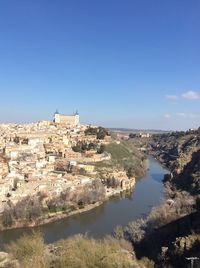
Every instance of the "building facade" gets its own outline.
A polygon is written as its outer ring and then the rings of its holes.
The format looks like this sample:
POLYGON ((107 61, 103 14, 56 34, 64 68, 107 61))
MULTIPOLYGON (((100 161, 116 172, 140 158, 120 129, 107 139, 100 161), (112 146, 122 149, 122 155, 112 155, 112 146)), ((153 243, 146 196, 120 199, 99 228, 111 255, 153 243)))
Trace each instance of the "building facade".
POLYGON ((74 114, 70 115, 60 114, 57 110, 54 115, 54 123, 62 125, 71 126, 75 126, 79 125, 79 119, 80 121, 79 114, 77 112, 74 114))

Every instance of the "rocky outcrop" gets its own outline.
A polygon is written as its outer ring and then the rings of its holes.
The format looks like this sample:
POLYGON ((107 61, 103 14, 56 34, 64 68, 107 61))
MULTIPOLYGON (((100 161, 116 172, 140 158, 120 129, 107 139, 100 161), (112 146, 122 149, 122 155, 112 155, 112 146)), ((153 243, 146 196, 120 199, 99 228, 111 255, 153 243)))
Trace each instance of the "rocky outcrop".
POLYGON ((4 252, 0 252, 0 268, 20 268, 20 265, 18 261, 13 259, 12 259, 11 255, 7 254, 9 253, 4 252))
POLYGON ((177 237, 176 240, 169 245, 169 247, 162 247, 162 249, 159 260, 158 267, 177 267, 187 268, 191 263, 192 258, 193 260, 193 267, 199 267, 200 263, 200 253, 199 255, 200 249, 200 235, 192 234, 187 236, 181 237, 177 237))
POLYGON ((172 221, 165 225, 154 229, 152 233, 147 233, 143 240, 139 244, 134 245, 137 257, 145 255, 149 258, 154 260, 156 268, 171 267, 175 268, 184 267, 188 267, 188 262, 186 258, 189 257, 195 256, 199 258, 200 256, 200 212, 195 212, 188 215, 186 215, 176 220, 172 221))
POLYGON ((194 134, 181 132, 180 134, 176 133, 161 135, 156 135, 152 138, 151 143, 151 151, 154 156, 162 163, 168 167, 171 171, 171 175, 166 177, 165 176, 165 181, 170 181, 177 187, 189 191, 194 194, 200 194, 200 133, 198 132, 194 134))
POLYGON ((183 168, 179 174, 172 179, 172 181, 177 187, 188 191, 195 195, 200 194, 200 150, 193 152, 191 159, 183 168))
POLYGON ((123 179, 121 182, 121 186, 122 190, 128 190, 132 189, 135 185, 135 178, 133 177, 134 178, 127 179, 123 179))

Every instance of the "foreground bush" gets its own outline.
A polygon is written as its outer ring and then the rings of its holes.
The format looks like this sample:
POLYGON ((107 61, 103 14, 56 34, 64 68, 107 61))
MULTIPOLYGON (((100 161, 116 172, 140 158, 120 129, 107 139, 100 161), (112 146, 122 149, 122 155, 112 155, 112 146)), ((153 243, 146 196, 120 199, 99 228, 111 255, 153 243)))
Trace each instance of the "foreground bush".
POLYGON ((31 235, 22 237, 15 242, 13 242, 7 246, 8 252, 12 255, 13 259, 17 259, 21 268, 87 268, 140 268, 144 267, 143 265, 138 263, 130 243, 122 239, 117 240, 111 237, 107 237, 100 240, 96 240, 83 235, 78 235, 71 237, 66 240, 62 240, 53 245, 45 246, 43 239, 40 233, 34 233, 31 235))
POLYGON ((45 245, 43 239, 43 238, 39 232, 37 233, 33 233, 31 236, 25 235, 20 238, 15 242, 12 242, 6 247, 8 252, 12 255, 13 258, 18 260, 21 268, 31 267, 33 268, 37 267, 38 268, 44 268, 48 267, 46 257, 44 253, 45 251, 45 245))
POLYGON ((78 267, 83 268, 91 268, 96 267, 101 268, 108 267, 139 267, 133 263, 133 259, 130 253, 131 248, 130 244, 124 241, 123 243, 112 238, 108 238, 101 240, 96 240, 88 238, 87 236, 77 235, 77 236, 70 238, 65 241, 61 241, 56 245, 62 249, 60 253, 60 258, 57 259, 56 267, 63 268, 67 267, 78 268, 78 267))

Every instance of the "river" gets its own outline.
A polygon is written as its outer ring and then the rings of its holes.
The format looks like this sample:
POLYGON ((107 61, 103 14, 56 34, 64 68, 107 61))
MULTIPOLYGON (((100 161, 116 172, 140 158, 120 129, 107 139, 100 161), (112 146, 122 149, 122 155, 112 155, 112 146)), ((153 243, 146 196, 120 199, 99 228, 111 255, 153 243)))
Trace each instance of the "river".
POLYGON ((162 181, 164 174, 169 172, 159 164, 153 157, 149 157, 149 169, 144 177, 138 180, 135 187, 132 192, 113 197, 98 207, 83 213, 38 227, 30 228, 24 228, 9 230, 7 230, 0 232, 0 243, 1 247, 9 242, 17 239, 24 233, 29 233, 33 230, 39 230, 43 233, 45 242, 47 243, 51 243, 60 239, 64 239, 71 235, 79 233, 86 233, 86 232, 96 238, 101 237, 106 234, 111 234, 114 229, 117 225, 121 225, 125 226, 129 222, 141 217, 143 217, 149 213, 152 207, 158 205, 164 196, 163 195, 163 186, 162 181))

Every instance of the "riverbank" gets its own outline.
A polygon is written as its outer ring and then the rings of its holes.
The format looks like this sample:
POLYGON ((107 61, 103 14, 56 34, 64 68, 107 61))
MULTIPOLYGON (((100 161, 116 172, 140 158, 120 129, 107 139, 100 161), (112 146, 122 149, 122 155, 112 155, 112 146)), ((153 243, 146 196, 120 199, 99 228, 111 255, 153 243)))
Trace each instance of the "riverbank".
POLYGON ((87 205, 86 207, 82 208, 69 212, 65 211, 63 212, 61 211, 53 213, 47 213, 49 214, 45 217, 38 218, 36 221, 28 222, 21 221, 15 223, 14 225, 5 227, 1 226, 0 227, 0 231, 15 229, 20 228, 24 228, 40 226, 46 224, 72 216, 78 214, 83 213, 101 205, 102 203, 106 201, 105 199, 104 201, 93 204, 87 205))
MULTIPOLYGON (((106 195, 105 199, 101 201, 99 201, 93 204, 89 204, 83 207, 69 212, 70 211, 60 211, 52 213, 48 213, 45 217, 44 215, 34 221, 28 222, 22 221, 24 220, 17 221, 11 226, 0 226, 0 231, 16 229, 21 228, 31 228, 41 226, 47 224, 64 219, 70 217, 74 215, 81 214, 88 211, 92 210, 101 205, 105 202, 109 200, 109 198, 119 195, 124 192, 125 193, 131 190, 130 186, 126 189, 120 189, 122 188, 114 189, 108 189, 106 195)), ((132 189, 134 188, 135 184, 135 180, 133 177, 132 182, 132 189)))

